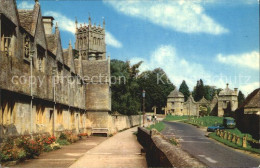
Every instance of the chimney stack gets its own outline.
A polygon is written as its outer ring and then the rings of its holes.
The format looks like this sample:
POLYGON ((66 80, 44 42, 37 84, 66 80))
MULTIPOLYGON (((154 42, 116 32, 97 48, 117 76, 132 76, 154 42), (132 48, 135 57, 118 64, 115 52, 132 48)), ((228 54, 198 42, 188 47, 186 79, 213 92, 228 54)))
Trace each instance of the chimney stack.
POLYGON ((238 88, 234 88, 235 94, 238 95, 238 88))
POLYGON ((43 22, 46 36, 47 35, 52 34, 53 20, 55 19, 51 16, 43 16, 42 19, 43 17, 43 22))

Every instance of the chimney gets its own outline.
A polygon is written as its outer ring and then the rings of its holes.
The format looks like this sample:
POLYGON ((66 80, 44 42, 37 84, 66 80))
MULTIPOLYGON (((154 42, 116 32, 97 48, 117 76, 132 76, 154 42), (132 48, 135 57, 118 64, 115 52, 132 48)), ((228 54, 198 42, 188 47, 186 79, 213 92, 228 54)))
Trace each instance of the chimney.
POLYGON ((46 36, 47 35, 52 34, 53 20, 55 19, 51 16, 44 16, 42 17, 45 31, 46 36))
POLYGON ((237 96, 238 94, 238 88, 234 88, 234 91, 237 96))

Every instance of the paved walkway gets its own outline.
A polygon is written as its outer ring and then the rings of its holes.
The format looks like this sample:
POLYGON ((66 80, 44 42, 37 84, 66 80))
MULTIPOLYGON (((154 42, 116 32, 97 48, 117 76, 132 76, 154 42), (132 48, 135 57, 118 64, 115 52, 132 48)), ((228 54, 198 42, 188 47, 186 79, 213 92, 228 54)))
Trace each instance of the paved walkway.
POLYGON ((100 144, 100 143, 104 141, 109 138, 103 137, 99 137, 93 136, 77 142, 67 146, 63 146, 62 149, 46 153, 41 154, 38 159, 33 159, 26 161, 12 167, 14 167, 39 168, 65 168, 70 166, 71 165, 78 159, 82 156, 89 150, 100 144))
POLYGON ((142 167, 147 167, 145 156, 141 155, 141 147, 137 140, 135 135, 133 133, 138 129, 135 127, 122 132, 117 134, 103 142, 101 144, 90 150, 82 157, 71 166, 70 168, 84 168, 88 167, 93 168, 103 168, 107 167, 111 168, 118 167, 130 168, 135 167, 141 168, 142 167))

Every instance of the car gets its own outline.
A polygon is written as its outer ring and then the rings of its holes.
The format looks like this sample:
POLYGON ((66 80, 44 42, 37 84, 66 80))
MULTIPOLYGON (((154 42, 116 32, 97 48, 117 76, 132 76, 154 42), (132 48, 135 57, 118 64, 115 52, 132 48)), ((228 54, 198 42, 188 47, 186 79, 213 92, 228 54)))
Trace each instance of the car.
POLYGON ((230 117, 225 117, 223 120, 223 126, 226 128, 230 129, 234 129, 236 126, 235 119, 234 119, 230 117))
POLYGON ((220 125, 213 126, 209 126, 207 129, 208 132, 214 132, 219 129, 220 130, 225 129, 225 127, 224 126, 219 124, 220 125))

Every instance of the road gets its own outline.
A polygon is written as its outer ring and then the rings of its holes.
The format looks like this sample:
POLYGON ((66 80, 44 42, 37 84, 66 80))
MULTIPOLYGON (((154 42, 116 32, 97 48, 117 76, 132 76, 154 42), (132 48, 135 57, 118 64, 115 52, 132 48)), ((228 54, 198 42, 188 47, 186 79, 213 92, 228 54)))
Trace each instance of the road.
POLYGON ((256 157, 242 153, 220 144, 214 140, 205 137, 205 133, 194 126, 178 122, 163 122, 166 124, 166 128, 162 132, 166 137, 170 137, 174 135, 180 140, 181 147, 187 152, 205 164, 210 167, 258 167, 260 164, 260 159, 256 157))

